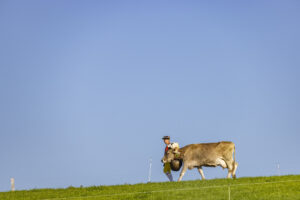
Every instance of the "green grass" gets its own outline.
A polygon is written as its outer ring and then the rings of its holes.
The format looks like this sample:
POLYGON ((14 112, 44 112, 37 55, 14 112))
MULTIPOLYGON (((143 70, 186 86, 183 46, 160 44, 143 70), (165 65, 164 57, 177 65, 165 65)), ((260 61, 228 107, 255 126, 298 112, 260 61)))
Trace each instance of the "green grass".
POLYGON ((239 178, 234 180, 230 179, 217 179, 201 181, 202 180, 190 181, 183 181, 179 183, 175 182, 172 183, 168 182, 142 184, 128 185, 104 186, 98 186, 82 188, 77 188, 71 187, 64 189, 39 189, 10 192, 0 192, 0 200, 12 199, 19 200, 56 199, 88 200, 105 199, 120 200, 147 199, 159 199, 163 200, 168 199, 172 200, 181 199, 194 199, 217 200, 229 200, 229 190, 230 192, 230 200, 300 200, 300 175, 290 175, 288 176, 258 177, 251 177, 239 178))

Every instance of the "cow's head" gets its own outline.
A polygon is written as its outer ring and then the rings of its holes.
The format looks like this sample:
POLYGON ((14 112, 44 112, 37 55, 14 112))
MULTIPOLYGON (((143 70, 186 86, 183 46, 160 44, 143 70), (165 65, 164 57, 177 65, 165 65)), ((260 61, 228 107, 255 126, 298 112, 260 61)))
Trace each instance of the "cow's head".
POLYGON ((169 149, 165 154, 161 161, 164 163, 169 163, 173 160, 179 157, 180 155, 180 151, 179 153, 178 149, 169 149))

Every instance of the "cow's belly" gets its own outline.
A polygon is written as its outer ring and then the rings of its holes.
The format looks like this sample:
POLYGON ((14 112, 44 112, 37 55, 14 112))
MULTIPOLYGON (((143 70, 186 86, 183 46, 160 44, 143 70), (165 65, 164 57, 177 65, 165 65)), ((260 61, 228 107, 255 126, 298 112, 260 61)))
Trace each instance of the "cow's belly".
POLYGON ((195 157, 191 159, 190 159, 184 161, 189 169, 192 169, 196 167, 206 166, 207 167, 214 167, 221 166, 223 168, 227 168, 227 164, 226 163, 222 157, 223 156, 217 155, 213 155, 215 156, 208 156, 202 157, 202 155, 199 159, 199 157, 195 157))
POLYGON ((214 167, 221 166, 223 168, 227 168, 227 165, 225 161, 221 158, 217 158, 213 159, 209 159, 203 160, 199 162, 192 162, 196 168, 196 166, 201 167, 199 166, 214 167))

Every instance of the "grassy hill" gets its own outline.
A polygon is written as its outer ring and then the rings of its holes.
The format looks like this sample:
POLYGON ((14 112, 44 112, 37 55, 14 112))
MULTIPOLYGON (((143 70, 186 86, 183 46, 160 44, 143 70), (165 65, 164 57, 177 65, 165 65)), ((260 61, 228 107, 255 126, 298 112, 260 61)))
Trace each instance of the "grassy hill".
POLYGON ((0 193, 0 199, 3 200, 10 199, 19 200, 35 200, 39 199, 48 200, 52 199, 59 200, 67 199, 78 200, 94 200, 113 199, 117 200, 124 199, 128 200, 139 199, 168 199, 172 200, 181 199, 194 199, 217 200, 280 200, 300 200, 300 175, 291 175, 287 176, 259 177, 253 177, 239 178, 235 180, 219 179, 200 181, 202 180, 190 181, 184 181, 179 183, 175 182, 171 183, 167 182, 142 184, 128 185, 104 186, 100 186, 77 188, 71 187, 64 189, 37 189, 25 191, 5 192, 0 193))

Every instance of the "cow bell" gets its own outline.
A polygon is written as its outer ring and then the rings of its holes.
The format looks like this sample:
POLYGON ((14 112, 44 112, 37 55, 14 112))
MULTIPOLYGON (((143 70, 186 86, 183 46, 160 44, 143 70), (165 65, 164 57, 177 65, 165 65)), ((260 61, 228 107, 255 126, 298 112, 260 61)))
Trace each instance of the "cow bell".
POLYGON ((176 160, 172 160, 170 164, 171 170, 174 171, 179 171, 182 165, 182 161, 180 160, 174 159, 176 160))

